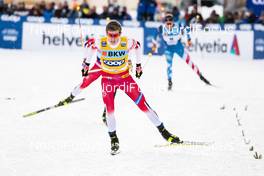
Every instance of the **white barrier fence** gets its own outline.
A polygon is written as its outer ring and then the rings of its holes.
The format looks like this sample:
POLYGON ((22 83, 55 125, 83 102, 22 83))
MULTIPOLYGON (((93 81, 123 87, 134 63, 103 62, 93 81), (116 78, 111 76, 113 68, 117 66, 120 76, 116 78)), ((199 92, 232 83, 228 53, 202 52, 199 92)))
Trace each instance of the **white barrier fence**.
MULTIPOLYGON (((191 56, 197 58, 205 58, 212 59, 216 58, 225 59, 253 59, 254 31, 216 31, 204 32, 200 31, 191 35, 193 45, 189 49, 191 56)), ((31 23, 25 22, 23 24, 22 49, 31 50, 45 50, 49 51, 60 50, 80 50, 82 45, 80 38, 80 33, 81 31, 78 25, 61 24, 41 23, 31 23)), ((141 27, 123 27, 123 35, 127 36, 127 37, 136 39, 140 41, 143 47, 146 41, 144 38, 144 29, 141 27)), ((82 25, 82 35, 84 39, 88 35, 90 38, 91 36, 98 37, 105 35, 105 27, 97 25, 82 25)), ((144 48, 142 47, 142 53, 144 48)), ((147 34, 150 35, 155 35, 153 34, 147 34)))
MULTIPOLYGON (((84 39, 88 36, 90 37, 93 36, 97 38, 105 35, 105 27, 97 25, 82 25, 81 30, 79 25, 60 24, 42 23, 32 23, 24 22, 23 26, 22 49, 31 50, 56 50, 60 49, 65 50, 65 49, 70 50, 80 50, 82 45, 80 37, 81 33, 84 39)), ((123 27, 122 32, 129 38, 134 38, 143 44, 143 28, 137 28, 123 27)), ((143 53, 143 47, 142 50, 143 53)))

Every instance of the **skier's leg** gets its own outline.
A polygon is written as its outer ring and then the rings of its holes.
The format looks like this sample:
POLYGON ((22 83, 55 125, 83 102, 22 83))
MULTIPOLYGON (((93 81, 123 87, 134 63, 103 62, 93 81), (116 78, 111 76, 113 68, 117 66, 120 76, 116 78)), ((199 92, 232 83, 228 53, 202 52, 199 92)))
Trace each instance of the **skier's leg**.
POLYGON ((116 130, 116 123, 114 113, 114 93, 115 91, 114 86, 112 81, 105 78, 102 78, 102 82, 101 80, 102 86, 102 91, 103 101, 106 108, 106 120, 109 132, 112 132, 116 130))
POLYGON ((118 153, 119 147, 119 142, 118 138, 116 134, 116 123, 114 113, 114 98, 115 86, 113 82, 112 81, 105 78, 102 78, 101 84, 102 86, 102 93, 103 99, 106 109, 106 121, 108 129, 108 131, 111 141, 111 154, 115 154, 118 153))
MULTIPOLYGON (((63 100, 59 102, 59 105, 61 105, 69 103, 79 94, 80 94, 83 89, 90 85, 90 84, 101 76, 101 71, 89 73, 87 77, 84 77, 82 83, 76 86, 71 93, 70 96, 63 100)), ((90 69, 92 70, 90 71, 95 70, 101 69, 100 64, 96 62, 94 66, 90 69)))
POLYGON ((167 50, 166 52, 165 50, 165 55, 167 63, 167 72, 168 86, 168 90, 171 90, 172 88, 172 72, 173 56, 173 52, 171 52, 167 50))
POLYGON ((88 71, 88 76, 84 77, 82 83, 75 87, 73 91, 70 93, 74 96, 76 96, 81 93, 81 91, 90 85, 90 84, 101 76, 101 71, 99 69, 101 69, 100 63, 96 62, 93 67, 92 67, 90 71, 97 70, 99 70, 99 71, 89 73, 88 71))
MULTIPOLYGON (((106 107, 104 107, 103 114, 102 115, 102 119, 104 124, 107 125, 106 118, 106 107)), ((114 99, 116 95, 116 89, 114 93, 114 99)))
POLYGON ((130 97, 141 110, 142 111, 145 113, 152 123, 156 126, 163 137, 164 138, 168 141, 171 142, 179 143, 180 141, 180 140, 177 136, 173 135, 166 130, 163 124, 160 120, 156 112, 150 107, 146 101, 144 96, 137 84, 130 75, 125 81, 127 85, 126 84, 125 88, 119 88, 122 90, 130 97))

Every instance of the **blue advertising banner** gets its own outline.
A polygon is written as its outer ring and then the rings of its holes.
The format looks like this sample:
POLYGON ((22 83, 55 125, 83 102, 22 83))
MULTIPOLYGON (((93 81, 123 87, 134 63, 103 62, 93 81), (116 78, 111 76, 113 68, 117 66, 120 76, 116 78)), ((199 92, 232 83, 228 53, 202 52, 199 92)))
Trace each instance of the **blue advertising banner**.
POLYGON ((254 59, 264 59, 264 31, 255 31, 254 34, 254 59))
MULTIPOLYGON (((154 34, 156 33, 157 29, 158 28, 154 28, 146 27, 144 29, 144 54, 146 55, 150 53, 151 51, 152 43, 152 39, 154 39, 154 34)), ((158 40, 158 52, 153 54, 158 55, 162 55, 164 53, 164 49, 162 45, 161 44, 160 40, 158 40)))
POLYGON ((0 48, 17 49, 21 49, 22 41, 22 21, 20 17, 14 16, 10 16, 2 15, 0 19, 0 48))
POLYGON ((264 0, 247 0, 247 4, 246 4, 248 9, 252 10, 257 16, 260 16, 261 13, 264 9, 264 0))

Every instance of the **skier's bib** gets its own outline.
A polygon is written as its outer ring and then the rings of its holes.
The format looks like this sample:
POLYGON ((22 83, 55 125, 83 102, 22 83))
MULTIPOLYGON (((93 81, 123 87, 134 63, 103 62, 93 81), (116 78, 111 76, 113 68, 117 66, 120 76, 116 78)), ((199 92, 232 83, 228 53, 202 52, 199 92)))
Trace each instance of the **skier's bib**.
POLYGON ((119 74, 123 72, 128 71, 129 67, 128 62, 128 47, 127 38, 125 37, 121 37, 119 45, 115 48, 111 48, 107 41, 107 37, 103 37, 100 41, 100 56, 101 64, 103 72, 109 73, 112 74, 119 74))

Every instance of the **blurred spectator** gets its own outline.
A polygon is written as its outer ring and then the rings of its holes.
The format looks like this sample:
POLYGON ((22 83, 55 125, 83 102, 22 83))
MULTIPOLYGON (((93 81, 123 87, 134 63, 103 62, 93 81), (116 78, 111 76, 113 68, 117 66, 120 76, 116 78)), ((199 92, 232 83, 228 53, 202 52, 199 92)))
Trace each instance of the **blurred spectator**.
POLYGON ((238 23, 246 23, 246 14, 245 16, 246 12, 244 10, 240 10, 242 11, 239 11, 238 16, 238 20, 237 18, 238 23))
POLYGON ((246 23, 255 23, 257 19, 256 15, 251 11, 249 11, 247 15, 246 21, 248 22, 246 23))
MULTIPOLYGON (((63 2, 59 1, 58 0, 56 6, 54 2, 49 2, 45 0, 38 1, 29 9, 26 8, 25 1, 20 1, 16 4, 12 3, 6 3, 2 0, 0 0, 0 14, 14 15, 23 16, 29 15, 34 16, 42 16, 45 18, 57 17, 58 18, 78 18, 79 14, 83 18, 88 18, 97 19, 95 18, 105 19, 109 17, 110 19, 125 20, 131 20, 132 18, 128 12, 127 7, 121 7, 118 2, 118 0, 108 0, 108 6, 103 6, 103 11, 99 16, 96 12, 96 7, 90 7, 87 0, 82 0, 82 3, 80 5, 80 11, 77 10, 78 4, 77 0, 72 1, 73 6, 70 8, 67 0, 63 2)), ((197 6, 198 5, 194 5, 191 13, 188 13, 188 8, 191 4, 187 5, 188 7, 183 12, 179 10, 177 6, 173 6, 169 3, 159 3, 159 7, 155 0, 139 0, 137 12, 137 19, 140 21, 154 21, 154 15, 157 21, 161 21, 163 16, 164 12, 168 10, 172 12, 175 21, 182 19, 188 23, 186 24, 195 23, 199 23, 203 25, 206 23, 237 23, 235 24, 244 23, 259 23, 263 24, 264 18, 264 11, 259 18, 253 12, 249 11, 241 10, 234 12, 228 11, 224 12, 224 14, 221 18, 214 10, 210 15, 205 21, 200 13, 198 13, 197 6)), ((211 6, 213 1, 210 2, 202 1, 202 4, 206 3, 207 6, 211 6)), ((192 3, 196 4, 196 0, 190 0, 189 2, 193 1, 192 3)), ((188 3, 185 1, 180 4, 188 3)))
POLYGON ((179 10, 177 6, 174 6, 172 9, 172 13, 175 21, 178 21, 179 19, 180 14, 179 10))
POLYGON ((119 4, 117 0, 108 0, 108 14, 111 19, 120 19, 119 12, 120 7, 119 4))
POLYGON ((53 17, 54 10, 54 6, 55 6, 54 2, 50 2, 46 4, 46 7, 43 13, 43 17, 45 18, 49 18, 53 17))
POLYGON ((30 13, 29 12, 25 7, 25 2, 18 2, 17 6, 14 12, 14 15, 22 16, 26 16, 30 13))
POLYGON ((108 5, 109 11, 114 11, 115 8, 119 8, 118 9, 120 8, 118 1, 119 0, 108 0, 108 5))
POLYGON ((124 20, 132 20, 131 16, 127 13, 127 8, 125 7, 124 6, 121 12, 121 19, 124 20))
POLYGON ((233 16, 232 12, 227 11, 225 12, 224 13, 224 23, 234 23, 235 22, 234 15, 233 16))
POLYGON ((99 18, 99 16, 96 12, 96 8, 94 5, 90 10, 88 16, 88 18, 92 18, 95 19, 99 18))
POLYGON ((209 18, 207 20, 206 18, 206 23, 219 23, 219 16, 214 9, 211 13, 209 18))
POLYGON ((107 19, 105 18, 109 17, 108 7, 107 6, 103 6, 103 12, 98 16, 102 19, 107 19))
POLYGON ((116 7, 111 10, 111 7, 109 10, 109 15, 110 19, 116 19, 116 20, 120 19, 119 11, 119 7, 120 6, 116 7))
MULTIPOLYGON (((217 0, 201 0, 201 5, 204 6, 210 7, 214 6, 216 2, 215 1, 217 0)), ((196 0, 196 2, 197 2, 197 1, 196 0)))
POLYGON ((5 14, 9 15, 13 15, 16 8, 16 6, 14 4, 10 3, 8 3, 5 7, 5 14))
POLYGON ((69 11, 68 18, 78 18, 79 16, 79 12, 77 8, 79 6, 75 5, 74 5, 72 9, 69 11))
POLYGON ((39 6, 41 13, 42 14, 43 14, 46 8, 46 2, 43 0, 42 0, 39 5, 39 6))
POLYGON ((4 12, 4 4, 3 0, 0 0, 0 14, 3 14, 4 12))
POLYGON ((82 4, 80 5, 81 17, 84 18, 88 18, 89 16, 89 15, 90 11, 89 13, 90 9, 89 4, 88 5, 87 0, 83 0, 82 4))
POLYGON ((62 16, 63 6, 61 2, 60 2, 55 5, 54 16, 55 17, 60 18, 64 16, 62 16))
POLYGON ((188 22, 187 20, 187 24, 191 24, 196 23, 203 24, 203 18, 201 14, 199 12, 198 14, 197 5, 195 5, 194 4, 193 9, 191 13, 188 22))
POLYGON ((258 20, 257 19, 257 23, 262 23, 260 24, 264 25, 264 12, 263 10, 258 20))
POLYGON ((70 11, 69 6, 67 1, 64 1, 62 9, 61 16, 65 18, 69 16, 68 15, 70 11))
POLYGON ((148 21, 146 20, 152 21, 154 20, 154 16, 156 11, 157 4, 155 0, 140 0, 138 4, 137 15, 137 19, 140 21, 148 21))
POLYGON ((241 23, 241 19, 239 17, 239 12, 236 11, 236 13, 235 11, 233 15, 234 19, 234 23, 239 24, 237 23, 241 23))
POLYGON ((157 4, 155 0, 150 0, 150 2, 147 6, 147 15, 146 13, 147 17, 147 20, 152 21, 154 21, 154 17, 156 10, 157 4))
POLYGON ((29 11, 29 15, 32 16, 42 16, 42 12, 40 6, 39 2, 38 4, 37 2, 29 11))

